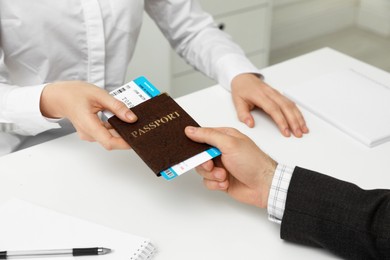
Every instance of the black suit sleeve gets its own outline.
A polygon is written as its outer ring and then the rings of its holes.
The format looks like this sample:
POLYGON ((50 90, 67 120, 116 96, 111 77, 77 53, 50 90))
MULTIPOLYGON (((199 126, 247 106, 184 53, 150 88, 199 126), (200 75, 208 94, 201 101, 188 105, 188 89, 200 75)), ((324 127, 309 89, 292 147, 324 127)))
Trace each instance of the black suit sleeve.
POLYGON ((301 168, 296 167, 291 180, 287 197, 286 206, 281 227, 281 238, 293 242, 325 248, 344 258, 351 259, 390 259, 390 190, 363 190, 353 184, 338 180, 328 176, 301 168))

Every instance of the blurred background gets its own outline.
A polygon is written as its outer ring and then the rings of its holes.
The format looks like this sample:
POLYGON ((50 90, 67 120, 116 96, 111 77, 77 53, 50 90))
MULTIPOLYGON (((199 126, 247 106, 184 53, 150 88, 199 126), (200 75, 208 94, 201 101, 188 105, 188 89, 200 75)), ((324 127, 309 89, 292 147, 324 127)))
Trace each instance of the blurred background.
POLYGON ((318 0, 274 0, 271 39, 270 65, 313 50, 327 46, 342 52, 385 70, 390 71, 390 0, 318 0))
MULTIPOLYGON (((253 63, 260 68, 272 65, 323 47, 329 47, 390 72, 390 0, 239 0, 200 0, 201 6, 207 11, 213 15, 220 28, 230 34, 237 43, 239 43, 253 63)), ((128 70, 128 81, 140 75, 146 76, 160 89, 168 92, 175 98, 214 84, 214 82, 185 64, 172 50, 153 22, 145 14, 144 23, 135 54, 128 70)))

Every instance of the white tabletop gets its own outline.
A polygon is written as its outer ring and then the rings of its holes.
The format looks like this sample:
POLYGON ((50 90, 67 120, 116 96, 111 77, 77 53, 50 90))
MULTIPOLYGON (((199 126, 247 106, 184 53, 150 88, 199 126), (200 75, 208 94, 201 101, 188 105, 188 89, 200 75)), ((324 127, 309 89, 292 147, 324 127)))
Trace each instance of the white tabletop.
MULTIPOLYGON (((279 238, 280 226, 268 221, 266 211, 235 202, 223 193, 207 191, 203 186, 201 177, 192 171, 170 182, 156 177, 132 151, 106 151, 97 144, 80 141, 75 133, 67 136, 8 155, 0 158, 0 204, 13 196, 75 216, 134 234, 151 238, 160 250, 154 259, 187 259, 334 259, 335 257, 326 251, 285 242, 279 238)), ((386 143, 373 148, 366 147, 303 109, 311 133, 300 139, 282 137, 274 123, 262 111, 255 111, 256 127, 251 130, 237 121, 230 94, 217 85, 177 99, 178 103, 203 126, 229 126, 237 128, 253 138, 255 142, 277 160, 284 163, 310 168, 357 184, 364 188, 390 188, 389 161, 390 143, 386 143)), ((262 70, 267 81, 281 91, 287 87, 335 70, 351 67, 363 70, 379 80, 389 81, 389 74, 329 49, 323 49, 262 70)))

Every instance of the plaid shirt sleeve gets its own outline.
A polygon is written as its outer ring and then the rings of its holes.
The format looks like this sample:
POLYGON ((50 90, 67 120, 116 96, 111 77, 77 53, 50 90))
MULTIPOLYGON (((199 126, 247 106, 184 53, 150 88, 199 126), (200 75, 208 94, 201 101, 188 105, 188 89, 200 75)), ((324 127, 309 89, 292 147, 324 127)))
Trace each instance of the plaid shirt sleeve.
POLYGON ((294 167, 290 167, 282 164, 278 164, 272 182, 269 195, 267 208, 268 212, 268 217, 270 221, 280 224, 282 220, 285 208, 286 201, 288 189, 290 182, 294 169, 294 167))

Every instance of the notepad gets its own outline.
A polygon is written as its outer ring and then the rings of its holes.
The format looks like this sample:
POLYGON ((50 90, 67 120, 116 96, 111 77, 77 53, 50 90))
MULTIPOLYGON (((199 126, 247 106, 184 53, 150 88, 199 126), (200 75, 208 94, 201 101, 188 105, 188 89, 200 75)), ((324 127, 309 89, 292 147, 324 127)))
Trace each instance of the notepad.
MULTIPOLYGON (((15 250, 68 249, 79 247, 104 247, 112 249, 114 251, 106 255, 94 256, 84 256, 76 258, 82 260, 142 260, 151 259, 156 252, 155 248, 150 240, 139 236, 119 231, 64 214, 17 199, 13 199, 0 206, 0 251, 15 250)), ((74 257, 55 257, 59 260, 74 260, 74 257)))
POLYGON ((300 105, 365 145, 371 147, 390 141, 390 81, 385 84, 367 76, 362 73, 352 69, 344 69, 319 77, 313 80, 297 85, 289 87, 285 92, 286 95, 300 105))

